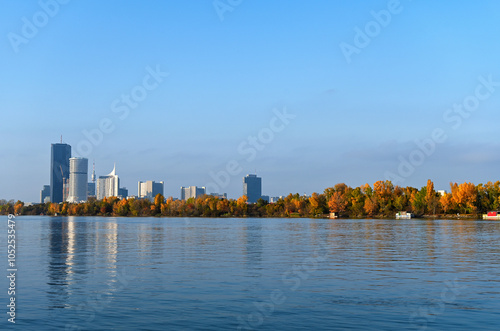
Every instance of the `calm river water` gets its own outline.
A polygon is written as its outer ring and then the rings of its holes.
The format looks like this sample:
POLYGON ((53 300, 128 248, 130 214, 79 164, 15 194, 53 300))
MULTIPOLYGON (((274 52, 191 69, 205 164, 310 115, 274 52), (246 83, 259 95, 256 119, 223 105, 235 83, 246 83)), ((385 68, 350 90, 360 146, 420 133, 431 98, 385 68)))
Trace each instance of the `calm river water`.
MULTIPOLYGON (((35 330, 421 330, 500 330, 500 221, 442 220, 375 220, 152 218, 36 217, 16 217, 17 250, 16 299, 16 325, 7 322, 8 280, 3 276, 1 294, 4 310, 0 329, 35 330)), ((1 238, 4 273, 7 268, 7 217, 3 215, 5 232, 1 238)))

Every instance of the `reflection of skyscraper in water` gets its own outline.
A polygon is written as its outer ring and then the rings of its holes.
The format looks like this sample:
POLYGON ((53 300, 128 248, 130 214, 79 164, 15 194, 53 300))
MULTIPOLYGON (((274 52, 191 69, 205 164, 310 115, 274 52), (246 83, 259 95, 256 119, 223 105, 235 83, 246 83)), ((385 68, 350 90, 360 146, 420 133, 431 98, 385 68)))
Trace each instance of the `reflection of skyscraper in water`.
MULTIPOLYGON (((95 239, 97 239, 95 243, 97 252, 99 250, 99 246, 104 248, 102 256, 104 256, 106 265, 111 278, 116 277, 117 260, 118 250, 118 225, 115 219, 110 219, 109 221, 102 224, 105 230, 106 230, 102 238, 100 236, 95 239)), ((102 233, 100 230, 98 233, 102 233)))
POLYGON ((121 279, 124 273, 124 269, 118 267, 119 262, 120 240, 127 242, 130 242, 136 240, 136 234, 132 233, 129 237, 127 232, 120 234, 120 225, 115 218, 110 218, 103 222, 98 222, 94 223, 97 228, 93 230, 96 234, 93 251, 96 252, 96 264, 105 266, 103 277, 106 279, 105 284, 103 284, 106 291, 114 292, 122 286, 121 279))
POLYGON ((86 233, 86 222, 75 222, 75 217, 68 217, 67 219, 51 218, 49 223, 48 258, 49 258, 47 271, 49 290, 47 293, 51 309, 67 307, 73 287, 77 286, 83 287, 81 274, 88 273, 86 255, 76 253, 86 251, 87 242, 85 236, 78 236, 77 233, 86 233))
POLYGON ((262 226, 259 221, 255 221, 260 223, 256 224, 247 225, 244 229, 244 235, 246 247, 245 255, 247 264, 251 266, 259 266, 262 261, 262 252, 263 248, 262 237, 262 226))

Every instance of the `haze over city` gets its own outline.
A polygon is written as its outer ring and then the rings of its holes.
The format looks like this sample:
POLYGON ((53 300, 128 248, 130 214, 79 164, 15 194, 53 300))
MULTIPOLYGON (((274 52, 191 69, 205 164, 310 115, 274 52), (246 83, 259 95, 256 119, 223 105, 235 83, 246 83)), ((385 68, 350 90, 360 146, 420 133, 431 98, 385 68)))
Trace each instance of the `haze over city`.
POLYGON ((49 183, 50 144, 62 141, 73 146, 73 155, 95 160, 97 176, 110 173, 115 163, 122 185, 134 195, 139 180, 165 181, 165 196, 179 197, 180 186, 209 186, 215 175, 233 166, 235 174, 220 192, 234 198, 242 195, 242 177, 251 172, 262 176, 262 193, 275 197, 293 192, 311 194, 340 182, 355 186, 387 179, 388 173, 400 177, 400 185, 422 187, 430 177, 438 189, 449 189, 449 182, 484 182, 498 180, 499 144, 494 138, 500 117, 500 72, 498 68, 499 2, 462 3, 458 6, 418 1, 374 1, 367 3, 330 1, 314 2, 284 1, 243 1, 229 10, 214 6, 214 1, 169 1, 152 4, 128 2, 71 1, 56 8, 44 8, 38 1, 3 2, 0 21, 2 60, 0 64, 2 162, 0 166, 0 198, 38 202, 41 187, 49 183), (413 158, 413 170, 400 166, 413 158))

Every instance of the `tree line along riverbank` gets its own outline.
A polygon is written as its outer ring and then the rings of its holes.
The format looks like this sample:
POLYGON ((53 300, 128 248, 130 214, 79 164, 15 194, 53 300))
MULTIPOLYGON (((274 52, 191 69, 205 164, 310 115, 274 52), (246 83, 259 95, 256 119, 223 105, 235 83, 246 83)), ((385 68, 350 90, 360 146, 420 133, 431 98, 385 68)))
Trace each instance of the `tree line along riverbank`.
POLYGON ((401 211, 410 212, 417 216, 449 218, 476 218, 487 211, 500 209, 500 181, 475 185, 471 183, 450 183, 450 192, 441 194, 436 191, 432 181, 428 180, 427 185, 420 188, 394 186, 390 181, 377 181, 372 186, 368 184, 353 188, 343 183, 325 189, 323 193, 314 193, 310 196, 302 196, 298 194, 290 194, 276 202, 269 203, 261 199, 256 203, 247 203, 247 197, 243 196, 237 199, 222 199, 214 196, 206 195, 195 199, 181 200, 167 199, 158 194, 152 202, 146 199, 121 199, 114 197, 97 200, 91 197, 87 202, 77 203, 51 203, 26 205, 22 202, 0 200, 0 214, 34 215, 87 216, 153 216, 176 217, 325 217, 331 212, 337 213, 340 217, 357 218, 394 218, 395 213, 401 211))

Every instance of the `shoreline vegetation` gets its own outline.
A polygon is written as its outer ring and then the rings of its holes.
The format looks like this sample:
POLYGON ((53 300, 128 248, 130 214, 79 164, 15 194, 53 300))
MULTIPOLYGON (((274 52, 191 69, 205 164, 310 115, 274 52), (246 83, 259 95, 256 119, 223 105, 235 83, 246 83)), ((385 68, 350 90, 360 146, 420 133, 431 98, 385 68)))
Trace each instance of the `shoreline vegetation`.
POLYGON ((419 188, 394 186, 390 181, 377 181, 371 186, 367 184, 352 189, 342 182, 326 189, 322 194, 314 193, 310 196, 302 196, 298 194, 290 194, 276 202, 269 203, 261 199, 256 203, 247 203, 247 197, 243 196, 237 199, 223 199, 209 195, 185 200, 175 200, 171 197, 166 199, 159 193, 152 202, 147 199, 121 199, 114 197, 97 200, 91 197, 87 202, 77 203, 55 203, 35 204, 27 206, 22 202, 0 200, 0 214, 64 216, 97 216, 144 217, 152 216, 163 217, 214 217, 218 218, 231 217, 294 218, 327 218, 330 213, 335 213, 342 218, 360 219, 365 218, 394 218, 397 212, 404 211, 413 213, 417 218, 478 219, 485 212, 500 209, 500 182, 475 185, 471 183, 450 183, 450 192, 442 195, 435 191, 433 182, 429 179, 426 186, 419 188))

